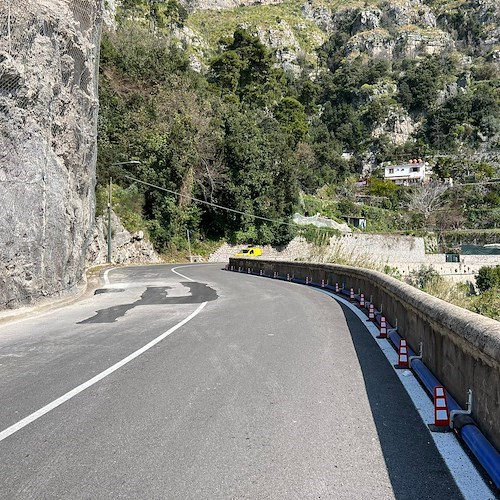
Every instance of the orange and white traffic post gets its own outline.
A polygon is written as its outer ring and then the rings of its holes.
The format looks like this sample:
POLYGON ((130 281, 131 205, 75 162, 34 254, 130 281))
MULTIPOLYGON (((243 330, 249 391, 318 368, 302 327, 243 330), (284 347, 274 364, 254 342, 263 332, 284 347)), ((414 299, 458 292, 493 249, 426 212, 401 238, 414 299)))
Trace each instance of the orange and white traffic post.
POLYGON ((408 351, 408 347, 406 339, 401 339, 400 342, 398 352, 398 364, 394 366, 397 368, 405 369, 409 367, 408 351))
POLYGON ((359 306, 363 308, 365 307, 365 298, 363 293, 360 294, 360 299, 359 306))
POLYGON ((448 426, 449 422, 449 413, 447 399, 445 389, 443 386, 436 386, 434 389, 434 396, 435 420, 434 424, 437 426, 448 426))
POLYGON ((450 416, 445 387, 443 386, 434 386, 434 424, 429 424, 428 426, 431 431, 438 432, 447 432, 451 431, 449 420, 450 420, 450 416))
POLYGON ((339 293, 340 290, 339 287, 338 283, 335 283, 335 292, 338 293, 339 293))
POLYGON ((354 290, 351 286, 350 291, 350 300, 354 300, 355 297, 354 290))
POLYGON ((375 311, 373 303, 370 303, 369 306, 369 310, 368 317, 367 321, 371 321, 374 322, 375 320, 375 311))
POLYGON ((387 324, 385 316, 381 316, 380 320, 379 331, 379 335, 376 337, 379 338, 387 338, 387 324))
POLYGON ((325 286, 325 282, 323 278, 321 281, 321 288, 324 288, 325 286))

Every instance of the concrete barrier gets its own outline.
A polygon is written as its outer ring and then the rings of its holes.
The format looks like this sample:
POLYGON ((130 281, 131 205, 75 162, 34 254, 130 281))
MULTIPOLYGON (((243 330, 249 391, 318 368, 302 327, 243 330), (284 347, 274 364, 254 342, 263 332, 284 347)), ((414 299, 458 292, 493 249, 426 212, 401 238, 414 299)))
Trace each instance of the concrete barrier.
POLYGON ((445 302, 380 272, 346 266, 326 264, 315 264, 231 258, 230 265, 253 268, 253 272, 272 276, 275 270, 281 276, 292 275, 303 280, 310 275, 315 283, 321 283, 322 279, 331 283, 339 282, 362 292, 368 301, 371 296, 377 310, 382 310, 389 323, 393 325, 397 322, 399 333, 407 339, 410 347, 418 353, 420 342, 423 342, 423 362, 445 386, 458 403, 465 407, 468 389, 472 389, 474 398, 472 415, 483 433, 499 451, 500 449, 500 322, 485 317, 445 302))

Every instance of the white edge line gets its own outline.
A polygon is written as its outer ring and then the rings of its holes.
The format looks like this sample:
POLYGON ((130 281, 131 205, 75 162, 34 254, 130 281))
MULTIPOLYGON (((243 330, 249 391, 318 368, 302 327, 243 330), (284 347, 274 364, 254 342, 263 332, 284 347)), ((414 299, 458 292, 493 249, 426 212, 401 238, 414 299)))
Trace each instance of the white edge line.
MULTIPOLYGON (((463 449, 453 433, 435 433, 428 431, 458 487, 467 500, 494 500, 494 495, 470 458, 463 449)), ((434 416, 434 406, 427 393, 421 386, 410 370, 397 370, 393 368, 412 401, 424 424, 433 422, 434 416)), ((376 341, 384 355, 392 365, 397 364, 397 354, 388 341, 375 338, 379 335, 379 330, 373 323, 363 324, 376 341)), ((366 320, 366 315, 345 299, 323 289, 314 289, 329 296, 349 307, 362 321, 366 320)))
POLYGON ((154 346, 198 315, 208 302, 203 302, 195 311, 171 328, 159 336, 117 363, 85 382, 43 407, 16 423, 1 432, 0 433, 0 442, 64 403, 114 372, 142 354, 154 346))
POLYGON ((195 280, 192 279, 176 271, 176 269, 181 269, 187 267, 192 267, 197 266, 196 264, 192 266, 187 265, 183 266, 178 266, 171 269, 171 271, 181 277, 190 281, 194 282, 195 280))
POLYGON ((110 283, 108 275, 109 272, 117 268, 115 267, 108 269, 104 272, 103 277, 104 283, 105 285, 109 285, 110 283))

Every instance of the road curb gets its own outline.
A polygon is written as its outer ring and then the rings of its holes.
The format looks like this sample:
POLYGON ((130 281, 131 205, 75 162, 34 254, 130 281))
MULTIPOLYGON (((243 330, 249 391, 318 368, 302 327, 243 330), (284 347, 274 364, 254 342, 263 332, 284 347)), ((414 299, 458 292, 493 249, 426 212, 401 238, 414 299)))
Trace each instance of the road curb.
POLYGON ((54 311, 72 304, 78 301, 87 294, 98 288, 100 279, 102 274, 106 269, 101 266, 87 269, 82 279, 83 283, 76 287, 76 292, 65 292, 63 297, 56 298, 45 297, 36 304, 8 310, 0 311, 0 326, 8 323, 22 320, 27 318, 54 311))

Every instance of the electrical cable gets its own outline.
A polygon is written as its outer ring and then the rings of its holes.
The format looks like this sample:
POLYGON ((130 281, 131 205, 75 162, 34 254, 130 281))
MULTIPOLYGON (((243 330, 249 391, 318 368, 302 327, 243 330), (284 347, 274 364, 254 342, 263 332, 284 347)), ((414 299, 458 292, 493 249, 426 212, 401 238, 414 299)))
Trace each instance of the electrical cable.
POLYGON ((196 198, 192 196, 184 194, 171 190, 141 180, 128 175, 124 175, 122 176, 128 179, 159 190, 182 197, 190 199, 198 203, 204 204, 212 207, 224 210, 238 214, 282 225, 296 226, 297 224, 281 220, 268 218, 251 214, 217 204, 196 198))

